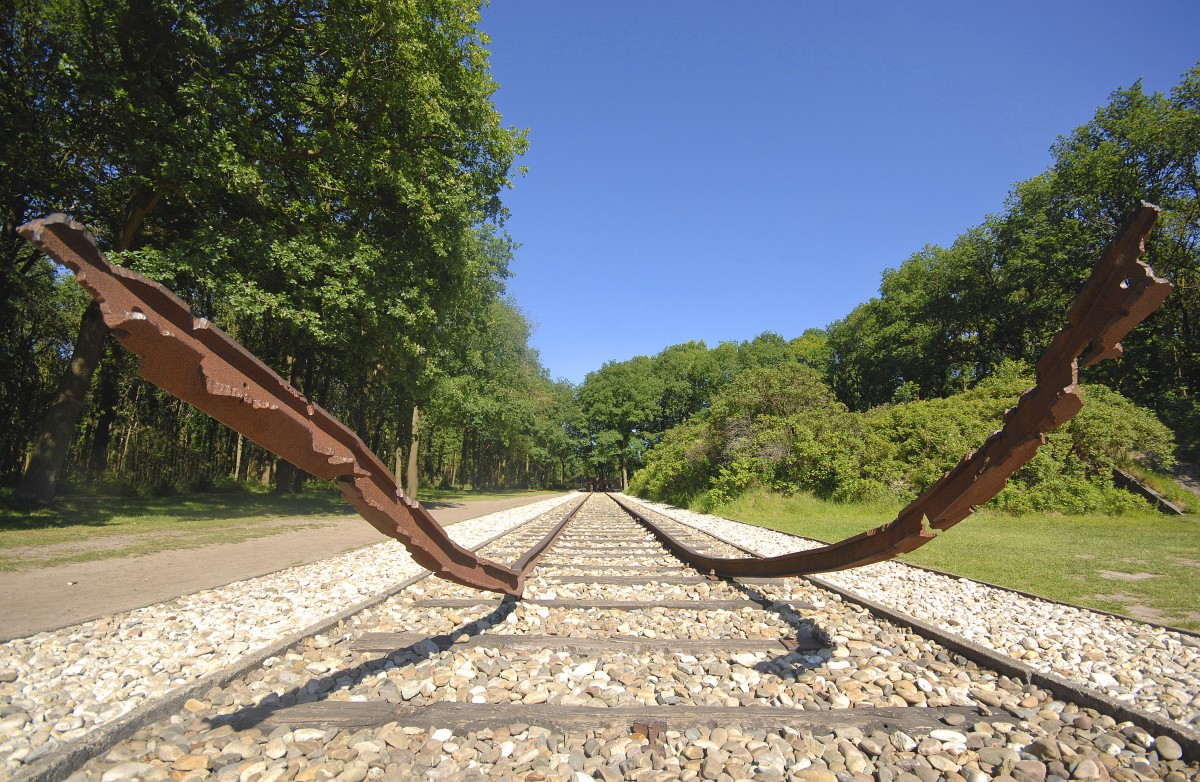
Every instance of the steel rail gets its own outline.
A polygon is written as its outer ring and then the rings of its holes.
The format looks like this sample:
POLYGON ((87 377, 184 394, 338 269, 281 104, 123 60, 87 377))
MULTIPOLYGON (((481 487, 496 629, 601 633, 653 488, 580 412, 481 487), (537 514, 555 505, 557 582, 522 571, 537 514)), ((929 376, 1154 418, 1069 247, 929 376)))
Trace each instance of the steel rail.
MULTIPOLYGON (((263 648, 248 652, 225 668, 210 672, 173 690, 147 700, 129 712, 110 722, 92 727, 85 736, 63 744, 23 769, 17 777, 22 782, 56 782, 65 779, 91 759, 101 756, 118 743, 133 736, 139 729, 181 710, 188 699, 201 697, 213 688, 221 688, 262 665, 269 658, 281 656, 307 639, 336 629, 354 617, 389 600, 414 584, 437 574, 427 569, 410 576, 383 590, 272 642, 263 648)), ((559 511, 557 506, 534 518, 476 544, 470 551, 479 551, 526 526, 533 524, 543 515, 559 511)), ((555 526, 566 526, 561 521, 555 526)), ((570 514, 579 510, 579 505, 570 514)))
POLYGON ((76 280, 99 304, 104 322, 122 345, 139 357, 138 372, 143 378, 205 413, 297 467, 321 479, 336 481, 345 499, 376 529, 404 544, 418 564, 443 577, 465 585, 513 595, 522 593, 526 573, 483 558, 455 543, 421 504, 403 494, 391 472, 354 432, 320 406, 310 401, 268 366, 206 319, 194 317, 188 305, 164 286, 130 270, 109 262, 85 227, 60 213, 22 225, 17 231, 49 257, 75 272, 76 280))
POLYGON ((1145 242, 1158 218, 1159 208, 1144 202, 1105 251, 1069 311, 1066 322, 1037 363, 1037 381, 1005 415, 1002 429, 992 434, 979 449, 964 456, 957 465, 901 511, 895 520, 841 541, 805 551, 759 559, 710 557, 683 547, 681 556, 703 569, 725 576, 779 577, 841 570, 883 561, 918 548, 961 521, 1000 492, 1014 472, 1030 460, 1045 441, 1045 435, 1061 426, 1083 407, 1083 397, 1078 385, 1078 358, 1082 354, 1085 367, 1122 354, 1121 339, 1163 302, 1174 286, 1159 277, 1141 259, 1145 242))
MULTIPOLYGON (((906 627, 982 666, 1049 691, 1057 697, 1108 714, 1121 721, 1129 721, 1155 735, 1168 735, 1181 746, 1189 759, 1200 758, 1200 733, 1174 720, 1130 704, 1060 674, 1042 670, 993 648, 988 647, 946 630, 937 625, 814 575, 800 574, 793 577, 803 578, 814 585, 862 607, 874 615, 899 626, 906 627)), ((656 522, 635 510, 625 498, 609 493, 619 506, 637 520, 678 556, 700 568, 705 560, 715 559, 699 553, 674 538, 656 522)), ((1121 616, 967 578, 971 581, 1029 598, 1070 606, 1128 621, 1141 621, 1121 616)), ((747 559, 763 559, 745 546, 661 513, 675 523, 747 553, 747 559)), ((905 566, 960 579, 965 577, 903 562, 905 566)), ((1196 632, 1169 627, 1163 629, 1194 636, 1196 632)), ((752 587, 755 582, 739 580, 761 576, 734 577, 747 587, 752 587)), ((787 533, 783 534, 808 540, 817 540, 787 533)))
MULTIPOLYGON (((194 318, 185 303, 160 284, 108 262, 86 229, 61 214, 24 224, 18 231, 45 253, 74 271, 79 283, 98 301, 105 322, 119 341, 139 357, 139 374, 316 477, 337 481, 346 500, 378 530, 403 542, 420 565, 463 585, 515 595, 521 594, 528 569, 514 569, 480 557, 455 544, 421 505, 405 496, 386 467, 349 428, 294 389, 270 368, 206 320, 194 318)), ((1014 472, 1033 457, 1046 435, 1074 416, 1084 404, 1078 381, 1078 356, 1088 366, 1122 353, 1119 340, 1160 305, 1173 287, 1141 261, 1145 241, 1158 217, 1158 207, 1144 203, 1108 247, 1068 313, 1067 321, 1037 364, 1037 382, 1005 416, 1005 424, 887 524, 822 548, 759 560, 705 557, 705 568, 724 575, 783 576, 839 570, 885 560, 916 549, 965 518, 997 494, 1014 472)))
POLYGON ((513 563, 512 569, 522 573, 529 573, 535 568, 537 563, 546 552, 560 536, 565 528, 586 503, 588 496, 584 495, 580 502, 537 543, 513 563))

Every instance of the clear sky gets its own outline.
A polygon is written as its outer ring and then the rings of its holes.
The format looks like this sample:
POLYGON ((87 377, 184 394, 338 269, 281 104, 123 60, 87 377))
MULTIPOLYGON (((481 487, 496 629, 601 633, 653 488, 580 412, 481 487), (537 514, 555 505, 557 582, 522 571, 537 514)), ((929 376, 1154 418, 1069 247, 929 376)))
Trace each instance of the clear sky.
POLYGON ((506 195, 509 231, 519 243, 508 290, 535 326, 533 341, 551 375, 577 383, 606 361, 656 353, 671 344, 702 338, 710 347, 770 330, 791 338, 811 327, 825 327, 877 293, 881 274, 927 244, 945 244, 999 210, 1012 184, 1045 171, 1054 139, 1089 120, 1114 89, 1142 79, 1147 90, 1168 91, 1200 56, 1200 1, 1115 3, 1108 0, 1016 2, 780 2, 493 0, 480 26, 491 37, 492 73, 501 86, 494 99, 507 124, 529 129, 528 173, 506 195))

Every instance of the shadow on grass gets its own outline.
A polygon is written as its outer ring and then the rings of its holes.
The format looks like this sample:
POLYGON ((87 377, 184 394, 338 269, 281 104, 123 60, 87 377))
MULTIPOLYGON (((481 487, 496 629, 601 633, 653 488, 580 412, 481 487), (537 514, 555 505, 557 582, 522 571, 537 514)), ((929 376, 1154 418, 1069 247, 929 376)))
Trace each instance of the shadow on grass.
POLYGON ((297 494, 278 494, 247 492, 220 494, 196 494, 149 498, 98 496, 64 496, 49 503, 32 505, 14 501, 9 493, 0 494, 0 530, 32 530, 77 527, 101 527, 111 525, 119 518, 125 523, 139 519, 171 519, 183 522, 194 522, 240 518, 306 516, 334 516, 351 515, 356 512, 337 493, 327 490, 310 490, 297 494))
POLYGON ((456 508, 465 506, 465 502, 461 501, 444 500, 440 501, 436 500, 420 500, 421 505, 428 510, 436 510, 448 508, 456 508))
POLYGON ((522 497, 530 497, 542 494, 548 495, 568 491, 564 489, 486 489, 472 490, 421 488, 418 494, 418 498, 422 504, 428 507, 435 507, 449 505, 460 505, 466 502, 482 500, 498 500, 522 497))
MULTIPOLYGON (((171 495, 160 497, 133 497, 102 495, 64 495, 49 503, 27 504, 13 499, 11 489, 0 490, 0 531, 24 531, 78 527, 105 527, 116 523, 136 525, 139 520, 150 521, 199 522, 238 519, 337 516, 355 515, 356 511, 344 501, 335 487, 313 486, 298 494, 280 494, 247 490, 224 493, 196 493, 171 495)), ((429 510, 463 507, 467 502, 483 499, 501 499, 532 494, 526 490, 499 490, 483 492, 433 490, 422 494, 421 503, 429 510)))

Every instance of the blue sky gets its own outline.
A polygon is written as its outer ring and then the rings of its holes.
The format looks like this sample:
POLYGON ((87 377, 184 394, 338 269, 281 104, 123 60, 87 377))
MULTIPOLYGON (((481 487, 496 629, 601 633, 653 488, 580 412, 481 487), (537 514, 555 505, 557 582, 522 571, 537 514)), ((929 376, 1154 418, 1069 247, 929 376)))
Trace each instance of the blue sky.
POLYGON ((771 330, 789 338, 829 324, 877 293, 881 274, 927 244, 945 244, 1002 207, 1010 185, 1046 170, 1055 138, 1088 121, 1113 90, 1142 78, 1148 90, 1168 91, 1200 56, 1200 2, 1076 2, 906 3, 714 2, 494 0, 479 25, 490 36, 497 107, 508 125, 529 129, 528 171, 504 197, 512 213, 506 228, 519 243, 508 290, 536 327, 532 341, 552 376, 577 383, 606 361, 653 354, 672 344, 701 338, 710 346, 771 330))

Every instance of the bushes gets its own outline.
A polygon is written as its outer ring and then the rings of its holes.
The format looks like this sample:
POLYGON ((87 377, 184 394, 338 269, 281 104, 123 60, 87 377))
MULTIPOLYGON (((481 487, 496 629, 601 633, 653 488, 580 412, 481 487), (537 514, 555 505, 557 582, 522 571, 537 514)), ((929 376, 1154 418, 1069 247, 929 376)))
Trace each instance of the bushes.
POLYGON ((686 507, 698 495, 707 490, 712 468, 708 456, 708 429, 706 420, 694 417, 666 432, 662 439, 646 455, 646 465, 634 475, 628 488, 630 493, 686 507))
MULTIPOLYGON (((900 402, 853 414, 836 400, 814 370, 796 363, 745 370, 711 400, 710 410, 670 430, 646 456, 646 467, 634 476, 631 492, 681 505, 720 506, 757 487, 784 494, 805 492, 836 501, 911 500, 1003 425, 1003 414, 1033 382, 1022 365, 1008 362, 974 388, 948 398, 900 402)), ((1010 512, 1117 513, 1144 506, 1143 500, 1112 485, 1112 468, 1135 465, 1160 470, 1173 464, 1173 437, 1152 413, 1099 384, 1085 388, 1086 407, 1073 420, 1051 435, 1036 457, 1016 473, 992 505, 1010 512)))

